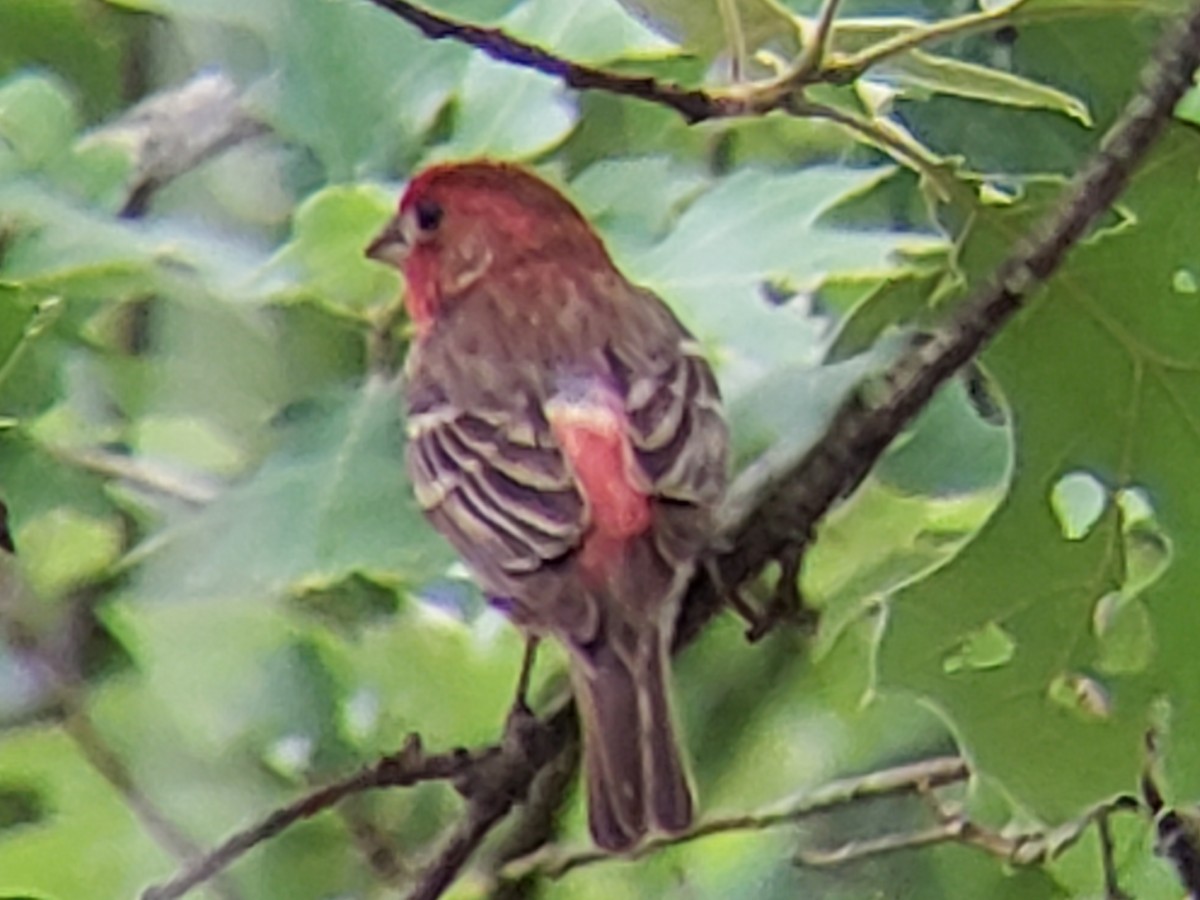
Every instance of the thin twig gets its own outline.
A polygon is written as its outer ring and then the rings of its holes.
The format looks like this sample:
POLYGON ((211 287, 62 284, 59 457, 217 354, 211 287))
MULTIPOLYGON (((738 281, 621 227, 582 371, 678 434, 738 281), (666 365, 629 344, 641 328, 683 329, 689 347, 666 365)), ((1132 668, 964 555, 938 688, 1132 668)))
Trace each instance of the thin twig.
MULTIPOLYGON (((1057 856, 1075 844, 1092 825, 1101 825, 1113 811, 1130 809, 1129 798, 1122 797, 1115 801, 1097 806, 1078 818, 1048 831, 1009 835, 980 825, 959 814, 950 815, 930 827, 910 832, 901 832, 864 840, 852 841, 831 849, 803 849, 795 855, 797 864, 815 868, 841 866, 868 858, 936 844, 953 842, 974 848, 1012 865, 1027 866, 1039 865, 1057 856)), ((1121 893, 1110 895, 1109 900, 1121 900, 1121 893)))
POLYGON ((837 16, 842 0, 823 0, 812 35, 809 37, 793 72, 786 76, 798 84, 806 83, 811 76, 823 69, 837 16))
POLYGON ((267 132, 267 126, 251 116, 242 104, 239 89, 225 73, 207 72, 174 89, 154 95, 112 122, 103 126, 84 139, 83 144, 114 144, 128 149, 134 164, 127 200, 120 214, 124 218, 138 218, 145 213, 154 194, 165 185, 214 156, 238 144, 267 132))
POLYGON ((963 193, 955 190, 957 183, 949 175, 949 170, 943 161, 933 156, 917 142, 906 140, 894 131, 873 120, 853 115, 849 112, 824 104, 798 98, 789 104, 788 110, 799 117, 819 118, 832 122, 865 139, 898 162, 907 166, 925 178, 943 200, 948 200, 963 193))
POLYGON ((433 858, 416 877, 416 884, 407 900, 435 900, 451 884, 490 831, 509 813, 515 803, 524 799, 540 771, 557 757, 568 743, 567 734, 574 730, 573 708, 568 706, 548 723, 541 722, 528 713, 517 710, 508 718, 501 746, 491 749, 457 780, 455 785, 468 801, 466 814, 433 858), (555 724, 568 728, 565 732, 555 724))
POLYGON ((469 45, 495 59, 550 75, 579 90, 600 90, 650 101, 673 109, 691 123, 737 114, 742 108, 740 101, 640 76, 630 76, 568 61, 532 44, 513 37, 498 29, 488 28, 456 20, 430 11, 403 0, 369 0, 374 4, 391 12, 415 27, 432 40, 451 39, 469 45))
POLYGON ((507 814, 509 806, 489 798, 482 798, 469 804, 467 813, 420 876, 415 887, 407 896, 407 900, 436 900, 453 882, 476 848, 499 821, 507 814))
POLYGON ((178 470, 142 459, 93 448, 48 447, 49 452, 59 461, 67 465, 111 479, 123 481, 139 489, 179 500, 192 505, 201 506, 212 502, 219 494, 217 480, 201 476, 181 474, 178 470))
POLYGON ((826 72, 836 72, 835 81, 850 81, 883 61, 929 44, 983 29, 998 27, 1029 1, 1013 0, 1008 5, 961 16, 908 30, 894 37, 877 43, 843 59, 828 68, 826 72))
POLYGON ((798 851, 792 860, 798 865, 813 868, 828 868, 844 865, 868 858, 950 842, 964 841, 965 821, 956 818, 913 831, 883 835, 879 837, 849 842, 832 849, 803 849, 798 851))
POLYGON ((536 852, 554 840, 559 831, 559 815, 575 782, 580 762, 580 742, 578 732, 573 732, 565 750, 542 771, 532 786, 527 800, 518 810, 512 825, 505 833, 487 867, 492 884, 488 900, 523 900, 528 897, 538 876, 534 871, 518 878, 507 878, 502 874, 511 863, 536 852))
MULTIPOLYGON (((944 196, 950 196, 937 161, 871 122, 825 105, 801 100, 795 96, 797 76, 794 72, 766 85, 737 87, 725 92, 686 89, 650 78, 630 76, 573 63, 496 29, 480 27, 425 10, 404 0, 371 0, 419 29, 432 40, 455 39, 478 49, 499 60, 557 77, 569 86, 583 90, 600 90, 629 96, 673 108, 690 123, 749 114, 762 115, 779 109, 800 117, 825 118, 864 137, 905 164, 913 167, 936 185, 944 196)), ((828 38, 840 0, 827 0, 813 38, 820 47, 828 38)))
POLYGON ((789 111, 796 93, 812 83, 846 83, 880 61, 923 45, 998 24, 1028 0, 1014 0, 1007 7, 953 18, 927 26, 916 26, 860 52, 826 65, 827 47, 834 36, 839 0, 825 0, 811 39, 796 66, 780 76, 760 82, 712 90, 692 89, 644 76, 632 76, 570 61, 498 29, 480 26, 445 16, 404 0, 368 0, 408 22, 432 40, 451 39, 473 47, 497 60, 550 75, 577 90, 598 90, 631 97, 673 109, 691 124, 713 119, 789 111))
POLYGON ((1096 815, 1096 822, 1100 843, 1102 867, 1105 887, 1105 900, 1134 900, 1121 889, 1119 882, 1114 854, 1114 841, 1111 833, 1110 820, 1111 810, 1105 809, 1096 815))
POLYGON ((142 900, 175 900, 228 867, 248 850, 273 837, 295 823, 321 813, 349 796, 384 787, 410 786, 421 782, 439 780, 446 781, 458 778, 477 761, 480 755, 463 752, 429 755, 424 753, 415 737, 399 753, 388 756, 344 779, 312 792, 289 805, 276 810, 258 823, 229 837, 219 846, 168 881, 143 891, 142 900))
MULTIPOLYGON (((139 821, 151 839, 183 865, 201 857, 203 850, 153 802, 140 786, 130 770, 93 722, 82 697, 81 658, 86 638, 80 635, 80 617, 91 614, 91 605, 75 599, 59 620, 59 627, 52 634, 44 635, 29 624, 24 611, 36 600, 30 587, 6 560, 0 559, 0 634, 18 662, 29 667, 36 681, 45 685, 44 707, 55 712, 61 726, 82 757, 100 777, 106 781, 139 821)), ((238 900, 239 894, 230 883, 218 879, 213 886, 215 893, 225 900, 238 900)), ((10 543, 5 552, 16 554, 10 543)))
POLYGON ((979 29, 985 23, 996 23, 1026 2, 1019 0, 1002 9, 960 17, 926 27, 915 27, 879 45, 880 54, 866 62, 863 53, 825 66, 826 51, 833 35, 840 0, 825 0, 811 38, 795 67, 778 77, 765 81, 712 90, 690 89, 644 76, 631 76, 572 62, 495 28, 482 27, 438 14, 403 0, 369 0, 400 17, 433 40, 452 39, 480 50, 498 60, 547 74, 578 90, 599 90, 643 100, 673 109, 691 124, 714 119, 783 112, 794 116, 824 118, 862 136, 901 163, 924 175, 945 199, 956 195, 945 182, 948 173, 927 152, 871 121, 803 98, 803 89, 812 83, 850 81, 875 62, 932 41, 943 40, 963 30, 979 29))
POLYGON ((349 800, 337 807, 338 816, 342 819, 353 842, 378 880, 389 887, 397 887, 411 877, 409 867, 397 850, 388 834, 361 805, 349 800))
POLYGON ((821 812, 870 799, 905 793, 918 793, 964 780, 970 775, 965 763, 960 757, 940 757, 856 777, 837 780, 811 791, 802 793, 760 811, 708 818, 683 834, 657 837, 640 845, 631 852, 619 857, 592 849, 563 854, 552 849, 543 850, 510 864, 501 874, 507 879, 521 878, 534 872, 556 880, 577 868, 607 861, 637 859, 654 854, 664 848, 694 841, 717 834, 746 830, 760 831, 792 824, 821 812))

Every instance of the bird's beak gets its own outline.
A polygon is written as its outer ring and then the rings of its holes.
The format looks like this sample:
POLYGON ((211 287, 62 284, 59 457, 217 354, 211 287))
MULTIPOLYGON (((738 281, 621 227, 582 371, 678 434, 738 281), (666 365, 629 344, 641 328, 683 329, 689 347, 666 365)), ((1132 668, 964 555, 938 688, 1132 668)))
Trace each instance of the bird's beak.
POLYGON ((400 218, 397 216, 391 220, 368 246, 365 251, 365 255, 369 258, 400 268, 403 264, 409 250, 409 246, 401 226, 400 218))

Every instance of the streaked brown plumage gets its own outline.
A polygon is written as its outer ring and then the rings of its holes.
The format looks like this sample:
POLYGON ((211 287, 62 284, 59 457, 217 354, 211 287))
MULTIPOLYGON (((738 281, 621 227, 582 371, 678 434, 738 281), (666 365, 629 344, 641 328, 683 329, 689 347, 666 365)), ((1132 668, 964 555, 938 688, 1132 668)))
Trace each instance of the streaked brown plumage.
POLYGON ((567 649, 583 727, 590 828, 599 846, 628 849, 653 827, 675 832, 689 826, 693 801, 676 742, 667 690, 669 649, 679 596, 709 535, 711 513, 726 487, 727 439, 716 384, 697 344, 657 296, 631 284, 617 271, 592 228, 558 192, 522 169, 490 161, 432 167, 411 182, 392 221, 367 252, 402 269, 407 283, 406 302, 418 332, 407 362, 408 466, 418 499, 435 526, 450 540, 487 591, 529 632, 556 637, 567 649))

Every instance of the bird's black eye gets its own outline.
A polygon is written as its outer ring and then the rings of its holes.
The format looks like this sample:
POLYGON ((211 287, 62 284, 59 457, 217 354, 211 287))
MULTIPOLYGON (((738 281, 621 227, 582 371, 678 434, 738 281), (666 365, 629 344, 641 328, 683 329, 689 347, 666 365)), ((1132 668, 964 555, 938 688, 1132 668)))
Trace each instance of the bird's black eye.
POLYGON ((443 208, 434 201, 419 201, 415 207, 415 216, 418 227, 425 232, 432 232, 437 228, 443 218, 443 208))

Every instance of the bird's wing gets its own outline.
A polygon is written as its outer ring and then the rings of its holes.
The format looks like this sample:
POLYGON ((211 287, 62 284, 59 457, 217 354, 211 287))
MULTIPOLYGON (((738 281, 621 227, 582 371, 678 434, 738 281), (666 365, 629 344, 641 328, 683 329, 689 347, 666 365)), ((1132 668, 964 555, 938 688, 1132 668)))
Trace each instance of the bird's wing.
POLYGON ((572 475, 545 422, 535 411, 532 419, 507 409, 461 411, 447 402, 426 406, 415 402, 409 413, 409 469, 417 500, 469 563, 487 580, 488 572, 495 571, 499 580, 536 571, 549 562, 561 558, 577 546, 586 527, 586 508, 572 475))
POLYGON ((610 361, 623 387, 631 440, 637 462, 651 486, 651 494, 665 500, 708 509, 719 503, 727 481, 728 435, 716 381, 699 344, 681 329, 670 345, 641 353, 636 343, 610 349, 610 361))

